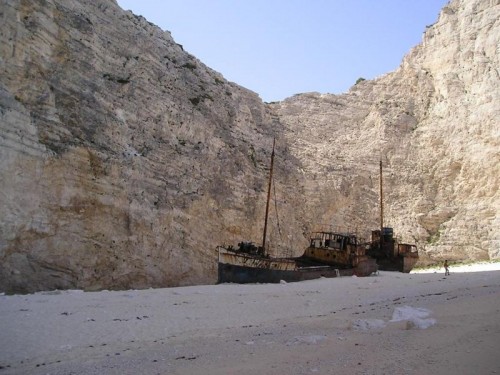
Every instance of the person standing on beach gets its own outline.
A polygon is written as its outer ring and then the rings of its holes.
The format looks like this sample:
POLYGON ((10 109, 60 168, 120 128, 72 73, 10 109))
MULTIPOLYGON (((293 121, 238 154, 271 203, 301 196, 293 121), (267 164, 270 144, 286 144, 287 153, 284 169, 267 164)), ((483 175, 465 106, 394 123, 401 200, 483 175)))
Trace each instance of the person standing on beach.
POLYGON ((445 277, 447 275, 450 275, 448 262, 446 259, 444 262, 445 273, 445 277))

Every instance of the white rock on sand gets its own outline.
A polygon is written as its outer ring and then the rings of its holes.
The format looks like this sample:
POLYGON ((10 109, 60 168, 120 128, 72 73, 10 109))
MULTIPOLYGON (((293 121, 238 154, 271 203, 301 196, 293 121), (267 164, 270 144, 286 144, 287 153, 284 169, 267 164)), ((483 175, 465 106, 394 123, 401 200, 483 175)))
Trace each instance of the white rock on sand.
POLYGON ((408 274, 382 272, 377 276, 362 278, 350 277, 281 284, 243 285, 230 284, 163 289, 94 292, 66 291, 43 292, 30 295, 0 296, 0 374, 297 374, 500 374, 500 358, 498 351, 500 332, 500 271, 459 273, 457 268, 451 267, 452 276, 444 277, 443 272, 408 274))

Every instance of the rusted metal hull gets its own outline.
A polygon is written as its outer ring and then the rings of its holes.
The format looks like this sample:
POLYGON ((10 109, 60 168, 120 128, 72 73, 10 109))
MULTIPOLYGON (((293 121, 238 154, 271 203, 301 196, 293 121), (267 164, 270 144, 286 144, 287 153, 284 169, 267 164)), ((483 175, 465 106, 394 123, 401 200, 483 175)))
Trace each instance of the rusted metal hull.
POLYGON ((377 270, 377 265, 373 259, 367 259, 358 263, 356 267, 349 267, 338 265, 324 265, 318 264, 306 265, 309 259, 303 257, 295 258, 274 258, 245 254, 238 254, 219 247, 218 278, 218 283, 278 283, 282 281, 293 282, 315 279, 323 277, 329 278, 345 276, 368 276, 377 270))
POLYGON ((418 261, 420 259, 417 257, 404 257, 403 262, 403 267, 401 272, 406 273, 410 273, 410 272, 414 267, 418 261))
POLYGON ((333 267, 306 267, 291 271, 276 270, 263 268, 255 268, 230 264, 218 263, 218 283, 238 283, 242 284, 249 283, 278 283, 282 281, 293 282, 316 279, 323 277, 330 278, 344 276, 351 276, 355 274, 354 269, 336 269, 333 267))
POLYGON ((418 258, 404 257, 396 257, 398 258, 386 259, 378 259, 377 264, 379 265, 379 269, 383 271, 395 271, 405 273, 410 273, 414 267, 418 260, 418 258))
POLYGON ((404 273, 409 273, 417 263, 419 259, 418 251, 415 245, 407 244, 399 244, 392 238, 392 234, 381 241, 380 233, 378 230, 372 232, 372 242, 366 253, 376 260, 380 270, 387 271, 396 271, 404 273))
POLYGON ((219 264, 230 264, 243 267, 261 269, 267 269, 275 271, 293 271, 297 269, 297 264, 293 259, 283 258, 275 258, 267 257, 255 254, 240 253, 228 250, 222 247, 218 247, 218 260, 219 264))

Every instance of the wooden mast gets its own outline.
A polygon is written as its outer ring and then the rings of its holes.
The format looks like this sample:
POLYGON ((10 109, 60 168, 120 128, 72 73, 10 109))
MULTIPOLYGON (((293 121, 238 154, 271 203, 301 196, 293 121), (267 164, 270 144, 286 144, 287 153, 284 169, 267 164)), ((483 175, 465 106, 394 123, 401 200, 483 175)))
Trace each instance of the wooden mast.
POLYGON ((382 160, 380 160, 380 178, 379 176, 380 182, 380 228, 381 234, 380 232, 381 238, 382 241, 383 233, 384 222, 383 217, 384 216, 383 209, 384 211, 383 202, 383 185, 382 166, 382 160))
POLYGON ((271 190, 273 171, 274 159, 275 151, 274 153, 275 145, 275 137, 273 140, 273 147, 271 157, 270 174, 269 176, 268 189, 266 207, 264 227, 262 245, 262 251, 264 255, 266 252, 265 246, 266 240, 267 228, 268 216, 271 190))

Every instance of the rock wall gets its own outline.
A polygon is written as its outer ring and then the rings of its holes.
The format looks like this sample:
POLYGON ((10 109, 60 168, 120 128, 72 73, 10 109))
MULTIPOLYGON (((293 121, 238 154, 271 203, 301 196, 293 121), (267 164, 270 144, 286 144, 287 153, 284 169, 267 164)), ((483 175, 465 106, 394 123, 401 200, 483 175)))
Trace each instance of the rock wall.
MULTIPOLYGON (((0 289, 19 292, 58 288, 138 288, 215 282, 216 276, 215 246, 220 243, 237 241, 239 236, 259 239, 263 216, 267 174, 273 136, 281 132, 279 122, 271 117, 258 95, 230 82, 186 52, 165 32, 143 19, 121 9, 112 1, 10 1, 2 3, 0 114, 1 120, 0 289)), ((290 186, 286 171, 296 169, 288 162, 279 166, 280 186, 290 186)))
POLYGON ((453 1, 443 10, 437 23, 426 30, 422 44, 411 50, 398 70, 376 80, 359 83, 344 95, 300 94, 279 103, 264 104, 257 94, 228 81, 181 48, 167 32, 122 9, 112 0, 53 0, 35 1, 9 0, 0 4, 0 291, 25 292, 58 288, 113 289, 173 286, 216 282, 216 244, 261 239, 272 138, 277 137, 274 203, 279 209, 271 213, 269 235, 271 251, 278 254, 303 251, 308 231, 324 224, 352 229, 367 237, 370 229, 378 226, 378 160, 384 160, 386 222, 407 240, 417 242, 425 258, 478 259, 499 257, 499 150, 498 1, 453 1))
POLYGON ((377 227, 379 210, 375 206, 378 193, 378 164, 381 159, 384 165, 385 224, 394 227, 404 240, 418 243, 423 262, 439 259, 486 259, 500 257, 500 102, 499 79, 500 1, 452 1, 442 10, 437 23, 427 28, 422 43, 410 51, 396 71, 372 81, 360 82, 344 95, 329 95, 313 93, 297 95, 273 106, 285 126, 286 137, 291 146, 291 153, 305 164, 306 188, 314 198, 306 211, 321 212, 326 223, 333 216, 335 223, 346 222, 359 228, 377 227))

